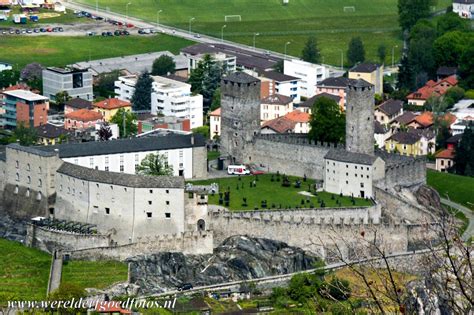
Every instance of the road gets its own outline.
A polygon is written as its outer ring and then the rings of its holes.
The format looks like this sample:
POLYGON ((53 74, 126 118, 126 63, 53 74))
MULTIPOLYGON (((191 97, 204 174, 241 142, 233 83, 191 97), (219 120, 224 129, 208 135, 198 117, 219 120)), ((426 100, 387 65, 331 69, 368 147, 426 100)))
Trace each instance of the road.
POLYGON ((463 240, 468 240, 469 238, 474 236, 474 212, 470 209, 466 207, 456 203, 444 198, 439 198, 441 199, 441 203, 445 205, 455 209, 465 214, 469 221, 469 224, 466 230, 463 235, 463 240))

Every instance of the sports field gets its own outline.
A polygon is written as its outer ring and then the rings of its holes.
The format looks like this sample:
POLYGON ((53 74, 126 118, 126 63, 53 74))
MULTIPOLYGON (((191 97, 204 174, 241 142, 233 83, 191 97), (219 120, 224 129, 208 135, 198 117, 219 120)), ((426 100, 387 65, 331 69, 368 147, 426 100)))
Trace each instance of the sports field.
POLYGON ((173 53, 179 53, 180 49, 194 43, 187 40, 162 34, 148 37, 134 36, 108 37, 96 36, 92 37, 38 36, 34 37, 22 36, 6 36, 0 37, 1 56, 1 60, 16 65, 20 68, 29 63, 33 62, 37 62, 45 66, 62 66, 76 62, 112 57, 167 50, 173 53))
MULTIPOLYGON (((387 48, 386 62, 391 62, 391 50, 394 45, 401 47, 400 30, 398 25, 397 0, 289 0, 289 4, 284 6, 281 0, 172 0, 165 1, 151 0, 99 0, 99 7, 126 14, 126 3, 131 3, 128 7, 128 14, 151 22, 157 22, 157 11, 162 10, 159 15, 160 23, 188 30, 190 19, 194 18, 191 23, 192 30, 220 38, 223 25, 225 39, 252 45, 254 33, 260 33, 256 38, 257 47, 283 52, 286 41, 292 42, 287 47, 289 54, 299 56, 308 36, 313 34, 317 37, 325 63, 340 65, 341 49, 345 52, 349 41, 353 36, 360 36, 365 44, 367 59, 377 60, 377 49, 380 44, 385 44, 387 48), (225 21, 225 16, 239 15, 242 21, 229 21, 225 21)), ((439 0, 435 10, 445 7, 452 2, 449 0, 439 0)), ((95 7, 96 0, 75 0, 95 7)), ((400 56, 400 48, 395 48, 395 60, 400 56)))

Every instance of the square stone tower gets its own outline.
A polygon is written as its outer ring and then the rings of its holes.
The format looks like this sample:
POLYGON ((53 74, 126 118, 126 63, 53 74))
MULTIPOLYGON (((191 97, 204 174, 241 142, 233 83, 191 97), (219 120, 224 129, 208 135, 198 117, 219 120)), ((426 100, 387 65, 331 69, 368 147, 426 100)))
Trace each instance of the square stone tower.
POLYGON ((242 163, 245 159, 244 157, 246 144, 252 141, 254 136, 260 132, 260 80, 243 72, 235 72, 224 77, 221 82, 221 147, 222 155, 228 157, 230 163, 242 163))
POLYGON ((352 152, 373 155, 374 153, 374 107, 375 103, 374 98, 374 86, 362 79, 350 81, 347 90, 346 115, 346 150, 352 152))

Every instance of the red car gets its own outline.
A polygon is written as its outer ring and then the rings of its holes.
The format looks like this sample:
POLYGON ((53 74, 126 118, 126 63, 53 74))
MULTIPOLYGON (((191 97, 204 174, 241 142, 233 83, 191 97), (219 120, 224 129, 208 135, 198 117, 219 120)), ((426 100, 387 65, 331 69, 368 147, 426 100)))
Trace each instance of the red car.
POLYGON ((133 24, 129 23, 125 26, 128 28, 132 28, 135 26, 133 24))

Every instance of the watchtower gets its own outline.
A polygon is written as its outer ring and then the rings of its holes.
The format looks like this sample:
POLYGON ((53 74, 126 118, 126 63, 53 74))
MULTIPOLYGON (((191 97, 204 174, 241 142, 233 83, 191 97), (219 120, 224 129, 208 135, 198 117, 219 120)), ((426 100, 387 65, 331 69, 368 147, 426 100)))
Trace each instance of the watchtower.
POLYGON ((374 86, 362 79, 358 79, 350 82, 347 89, 346 116, 346 150, 352 152, 373 155, 374 151, 374 86))
POLYGON ((235 72, 224 77, 221 82, 221 148, 223 156, 227 156, 230 163, 240 163, 244 162, 245 145, 253 140, 253 137, 260 132, 260 80, 243 72, 235 72))

